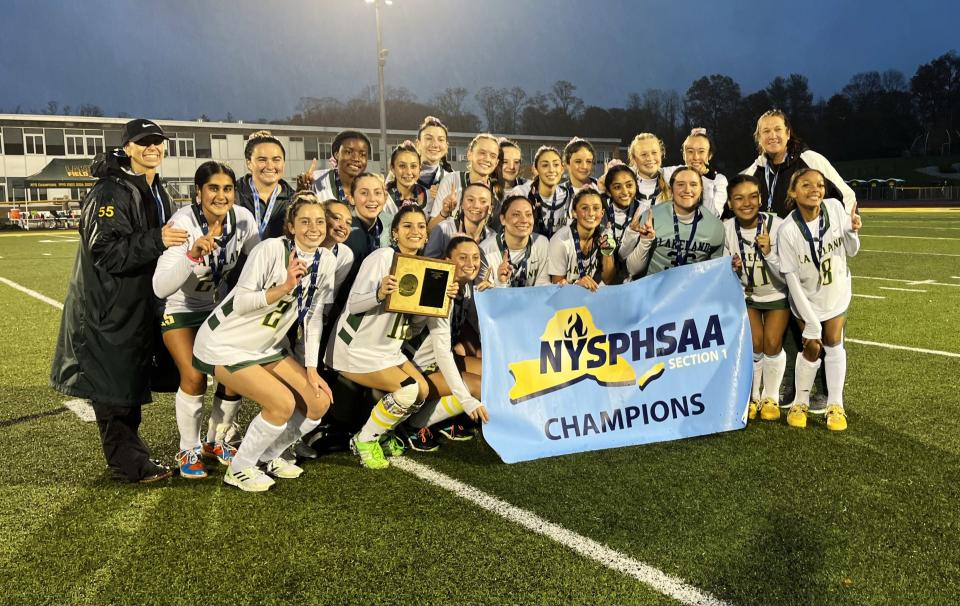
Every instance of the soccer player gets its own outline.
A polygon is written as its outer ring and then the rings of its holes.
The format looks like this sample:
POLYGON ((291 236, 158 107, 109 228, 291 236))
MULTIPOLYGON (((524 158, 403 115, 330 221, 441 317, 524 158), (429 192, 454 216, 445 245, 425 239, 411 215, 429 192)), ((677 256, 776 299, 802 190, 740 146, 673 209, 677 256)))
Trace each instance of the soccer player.
POLYGON ((429 228, 431 229, 445 219, 450 218, 459 206, 463 193, 468 185, 472 183, 480 182, 490 185, 491 179, 499 161, 499 140, 489 133, 480 133, 470 142, 467 153, 468 171, 456 171, 446 174, 440 183, 437 191, 436 200, 431 209, 429 228))
POLYGON ((243 440, 224 476, 225 483, 250 492, 264 492, 274 484, 273 478, 297 478, 303 469, 281 457, 281 453, 302 435, 317 426, 332 401, 331 391, 318 372, 318 357, 324 304, 333 288, 336 260, 330 251, 321 246, 325 236, 325 211, 313 192, 299 192, 288 209, 286 237, 265 240, 253 249, 236 286, 217 307, 197 333, 194 349, 194 366, 201 372, 212 375, 228 389, 258 403, 262 410, 250 423, 243 440), (290 330, 300 333, 305 343, 305 369, 284 347, 290 330))
POLYGON ((674 171, 669 184, 673 203, 665 204, 655 204, 651 209, 634 219, 629 227, 640 235, 637 245, 627 258, 627 269, 631 276, 649 275, 671 268, 715 258, 723 255, 724 234, 723 226, 718 217, 701 209, 702 196, 701 173, 690 167, 681 167, 674 171))
POLYGON ((500 138, 500 159, 496 173, 496 181, 502 185, 502 190, 499 197, 501 198, 505 192, 519 185, 523 184, 528 180, 522 177, 522 152, 520 146, 515 142, 505 138, 500 138))
POLYGON ((802 168, 793 173, 788 189, 788 203, 793 209, 782 226, 777 240, 781 266, 789 291, 791 308, 802 329, 803 348, 796 358, 795 381, 796 396, 787 414, 788 425, 805 428, 809 409, 809 394, 818 369, 821 365, 820 354, 822 349, 827 388, 826 422, 828 430, 841 431, 848 427, 842 398, 846 372, 846 353, 842 343, 846 311, 851 300, 851 277, 846 257, 856 255, 860 246, 858 232, 862 224, 859 214, 848 214, 841 201, 832 198, 824 199, 827 178, 818 169, 802 168))
POLYGON ((425 248, 424 255, 429 257, 440 258, 444 257, 447 245, 456 234, 464 234, 479 242, 497 233, 487 224, 489 223, 494 194, 489 186, 479 181, 468 185, 463 191, 461 204, 452 217, 441 222, 431 229, 428 243, 425 248))
POLYGON ((253 215, 246 208, 234 206, 236 179, 231 167, 215 161, 209 161, 200 165, 195 174, 196 201, 173 214, 169 224, 188 232, 188 241, 167 249, 160 258, 153 276, 153 292, 159 299, 166 299, 161 327, 164 342, 179 371, 180 384, 174 400, 180 445, 176 458, 181 477, 188 479, 204 479, 208 474, 200 456, 215 458, 228 466, 236 451, 225 439, 241 402, 240 397, 219 385, 215 393, 205 441, 201 444, 199 435, 204 394, 207 388, 207 377, 191 365, 196 332, 217 304, 228 293, 227 278, 237 267, 241 256, 246 256, 259 241, 258 225, 253 215))
POLYGON ((564 173, 561 153, 556 149, 548 146, 541 146, 536 152, 534 158, 534 179, 507 191, 507 196, 523 196, 530 200, 534 208, 534 231, 549 239, 554 233, 568 224, 570 220, 570 204, 572 197, 566 188, 559 187, 564 173))
POLYGON ((549 241, 546 237, 533 232, 534 220, 534 208, 529 199, 521 195, 508 195, 501 205, 500 212, 501 232, 484 240, 480 245, 483 256, 483 275, 485 280, 497 287, 521 287, 550 284, 547 268, 549 241))
POLYGON ((348 203, 354 180, 366 172, 371 146, 369 138, 362 132, 351 130, 345 130, 336 135, 331 145, 332 157, 328 162, 331 168, 316 171, 316 161, 311 162, 309 170, 298 178, 298 189, 313 189, 320 200, 335 199, 348 203))
POLYGON ((284 234, 284 222, 288 205, 294 192, 293 188, 282 178, 285 165, 285 151, 280 141, 268 131, 256 131, 249 136, 245 146, 244 152, 248 174, 239 182, 236 190, 237 206, 245 208, 253 214, 256 220, 260 239, 279 237, 284 234))
MULTIPOLYGON (((431 427, 444 423, 439 432, 450 440, 468 440, 473 437, 460 422, 449 422, 465 412, 473 422, 488 422, 489 416, 486 407, 480 403, 481 363, 479 358, 457 350, 462 336, 461 331, 468 323, 470 314, 475 315, 473 284, 481 269, 481 251, 476 242, 467 236, 458 235, 451 239, 445 252, 445 258, 456 264, 456 280, 459 291, 452 304, 449 316, 445 318, 426 317, 423 337, 411 360, 425 376, 438 385, 438 391, 453 394, 428 401, 402 425, 405 442, 413 450, 424 452, 435 451, 440 445, 431 427), (450 349, 452 356, 437 355, 450 349), (452 380, 449 384, 445 380, 449 376, 452 380)), ((492 286, 482 280, 477 290, 482 290, 492 286)))
POLYGON ((635 170, 638 176, 638 196, 655 204, 669 199, 669 189, 661 168, 665 155, 665 146, 662 140, 652 133, 639 133, 632 141, 628 149, 629 164, 635 170))
POLYGON ((597 180, 592 176, 594 167, 595 151, 592 145, 587 140, 574 136, 565 146, 563 152, 563 160, 568 178, 561 182, 560 187, 566 190, 569 199, 588 185, 597 185, 597 180))
POLYGON ((597 290, 601 284, 611 284, 615 278, 616 271, 613 256, 615 244, 611 235, 604 232, 602 225, 604 214, 602 198, 596 187, 592 185, 585 185, 573 198, 574 221, 567 228, 559 230, 550 240, 548 252, 548 262, 547 271, 553 284, 577 284, 593 292, 597 290))
MULTIPOLYGON (((402 440, 389 433, 395 426, 418 409, 423 401, 451 394, 449 390, 439 390, 437 382, 426 379, 402 351, 403 342, 411 337, 410 316, 385 310, 385 299, 399 287, 398 277, 389 273, 395 253, 417 254, 426 243, 426 218, 422 210, 411 204, 400 209, 391 226, 395 247, 378 249, 364 260, 351 290, 346 310, 340 317, 326 354, 327 365, 353 383, 386 393, 374 407, 362 428, 350 441, 351 448, 359 457, 363 467, 378 469, 390 466, 384 455, 397 456, 403 453, 402 440)), ((455 282, 446 294, 453 299, 460 290, 455 282)), ((456 379, 443 373, 448 386, 456 379)))
MULTIPOLYGON (((345 243, 351 232, 353 218, 348 205, 338 200, 332 199, 324 202, 326 222, 326 235, 322 246, 330 250, 337 260, 336 265, 333 298, 335 299, 346 282, 354 263, 354 253, 345 243)), ((328 317, 334 301, 331 301, 325 305, 324 314, 324 325, 328 324, 332 319, 328 317)))
POLYGON ((735 175, 728 186, 728 204, 735 216, 724 221, 725 239, 725 253, 733 256, 733 266, 739 275, 745 296, 752 337, 753 353, 753 383, 748 415, 751 420, 759 413, 762 420, 776 420, 780 418, 779 393, 786 364, 786 356, 782 347, 784 333, 790 317, 786 286, 779 269, 777 238, 783 220, 771 213, 760 212, 759 180, 750 175, 735 175))
MULTIPOLYGON (((726 208, 728 182, 726 177, 709 166, 714 154, 714 146, 705 128, 693 128, 684 141, 681 148, 684 165, 693 167, 701 173, 703 184, 703 208, 720 217, 726 208)), ((669 180, 670 176, 677 166, 663 168, 664 179, 669 180)))
POLYGON ((448 147, 448 131, 446 126, 438 119, 432 116, 427 116, 420 125, 416 142, 417 149, 421 159, 421 171, 419 183, 427 189, 427 203, 425 209, 426 216, 431 216, 433 207, 436 201, 437 190, 441 181, 446 174, 454 172, 447 159, 448 147))
POLYGON ((614 159, 607 163, 605 173, 601 179, 606 193, 606 203, 604 211, 604 228, 615 241, 614 258, 617 271, 615 281, 619 283, 629 280, 629 275, 626 269, 626 259, 637 243, 638 233, 629 229, 629 225, 637 215, 646 211, 651 205, 651 201, 638 195, 638 179, 634 170, 620 160, 614 159))

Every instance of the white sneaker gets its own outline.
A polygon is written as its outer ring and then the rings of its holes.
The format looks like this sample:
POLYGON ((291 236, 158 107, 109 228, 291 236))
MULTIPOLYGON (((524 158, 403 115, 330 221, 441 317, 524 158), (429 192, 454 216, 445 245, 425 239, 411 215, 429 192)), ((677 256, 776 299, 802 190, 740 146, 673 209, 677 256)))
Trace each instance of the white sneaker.
POLYGON ((273 478, 286 479, 295 479, 300 477, 304 472, 303 468, 288 460, 282 457, 278 457, 265 464, 263 468, 265 473, 273 478))
POLYGON ((232 464, 227 470, 224 476, 224 482, 229 485, 234 486, 244 491, 251 492, 264 492, 274 485, 275 481, 255 466, 252 466, 242 470, 234 470, 232 464))

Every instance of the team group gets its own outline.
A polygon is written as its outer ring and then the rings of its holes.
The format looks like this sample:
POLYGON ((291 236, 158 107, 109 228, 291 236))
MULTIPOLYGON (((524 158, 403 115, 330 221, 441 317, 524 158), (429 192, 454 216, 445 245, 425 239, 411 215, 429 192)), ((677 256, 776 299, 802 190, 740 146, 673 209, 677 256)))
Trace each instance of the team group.
POLYGON ((176 463, 183 478, 206 478, 205 457, 228 466, 223 481, 246 491, 265 492, 279 479, 298 478, 304 470, 285 453, 295 445, 298 461, 316 456, 314 441, 340 432, 363 466, 378 470, 409 448, 426 452, 438 449, 437 432, 449 439, 471 439, 473 426, 490 418, 480 399, 481 351, 473 293, 492 288, 574 285, 592 291, 684 265, 728 255, 743 287, 753 340, 753 389, 748 418, 779 419, 782 406, 792 427, 806 426, 812 388, 822 364, 826 382, 826 428, 837 431, 847 428, 842 395, 846 369, 843 329, 852 286, 846 258, 858 253, 860 225, 854 194, 824 157, 804 147, 783 113, 774 109, 759 117, 754 136, 760 154, 753 165, 729 180, 709 167, 715 150, 708 132, 695 128, 682 144, 683 165, 663 167, 664 143, 650 132, 637 135, 628 148, 628 163, 612 160, 599 179, 593 177, 595 152, 589 141, 575 137, 562 150, 544 145, 535 152, 532 169, 525 172, 518 144, 483 132, 469 143, 466 170, 454 171, 446 161, 448 129, 432 116, 421 123, 416 141, 406 141, 391 152, 388 178, 366 171, 371 142, 362 132, 343 131, 334 138, 330 168, 298 175, 295 190, 283 179, 285 152, 281 141, 265 130, 250 134, 244 151, 249 174, 238 179, 230 167, 212 160, 201 165, 195 174, 196 202, 173 213, 158 176, 166 135, 150 120, 133 120, 124 127, 124 146, 96 160, 92 172, 100 179, 82 205, 81 246, 67 298, 51 383, 58 390, 92 400, 108 465, 121 480, 147 482, 167 478, 173 471, 153 460, 139 435, 140 405, 149 401, 150 327, 159 323, 163 342, 180 373, 175 412, 181 441, 176 463), (386 312, 385 300, 400 286, 390 270, 396 253, 445 258, 456 265, 449 316, 437 318, 386 312), (260 406, 237 449, 232 441, 233 422, 243 396, 260 406), (780 405, 780 392, 786 368, 785 336, 796 355, 794 384, 780 405), (208 375, 218 380, 204 437, 201 416, 208 375), (104 373, 103 357, 128 371, 104 373))

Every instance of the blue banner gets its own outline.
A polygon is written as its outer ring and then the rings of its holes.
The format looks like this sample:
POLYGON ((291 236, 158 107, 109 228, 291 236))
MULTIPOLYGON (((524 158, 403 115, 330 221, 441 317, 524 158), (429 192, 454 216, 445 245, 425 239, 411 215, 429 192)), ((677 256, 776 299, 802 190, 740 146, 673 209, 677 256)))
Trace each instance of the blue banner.
POLYGON ((576 285, 490 289, 477 295, 482 339, 482 400, 491 416, 483 431, 485 439, 507 463, 572 453, 678 439, 744 428, 752 378, 751 340, 742 287, 727 257, 665 271, 621 286, 604 287, 593 293, 576 285))

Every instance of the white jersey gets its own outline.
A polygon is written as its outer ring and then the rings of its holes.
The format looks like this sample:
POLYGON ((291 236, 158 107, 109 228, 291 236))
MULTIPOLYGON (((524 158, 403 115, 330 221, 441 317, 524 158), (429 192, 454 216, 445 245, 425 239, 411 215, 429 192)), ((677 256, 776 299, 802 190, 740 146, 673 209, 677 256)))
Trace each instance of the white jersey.
POLYGON ((306 344, 306 367, 317 367, 319 347, 322 330, 322 311, 324 301, 328 300, 333 289, 336 260, 329 250, 322 248, 313 273, 315 253, 306 254, 297 250, 298 257, 306 263, 309 270, 301 280, 301 298, 297 296, 297 288, 269 305, 266 301, 267 290, 286 281, 289 255, 289 241, 285 238, 271 238, 262 242, 253 249, 242 271, 237 285, 218 306, 199 330, 194 344, 194 356, 203 363, 213 366, 227 366, 254 362, 282 355, 287 334, 297 321, 299 301, 304 305, 304 333, 306 344), (316 281, 312 300, 309 296, 311 277, 314 272, 316 281))
POLYGON ((368 373, 400 365, 407 359, 402 352, 403 342, 411 336, 410 317, 405 314, 392 313, 385 310, 385 302, 377 302, 377 292, 382 280, 390 271, 395 252, 393 248, 380 248, 370 253, 362 262, 348 297, 347 304, 329 341, 325 361, 328 366, 342 372, 368 373))
POLYGON ((660 188, 660 173, 651 178, 647 178, 637 173, 638 182, 637 185, 637 193, 639 198, 650 201, 653 205, 656 203, 663 193, 660 188))
POLYGON ((450 306, 450 311, 447 317, 426 317, 415 322, 416 325, 423 325, 427 333, 412 357, 412 362, 422 372, 434 365, 439 369, 451 391, 468 414, 472 412, 482 404, 471 395, 463 380, 452 352, 452 343, 451 326, 456 323, 460 326, 465 325, 474 305, 472 288, 467 284, 463 296, 450 306))
POLYGON ((427 189, 427 201, 424 210, 426 217, 436 216, 433 212, 433 208, 436 203, 436 197, 431 194, 431 189, 433 185, 439 185, 445 175, 449 174, 441 165, 431 166, 423 164, 421 168, 421 173, 418 182, 427 189))
POLYGON ((550 196, 544 197, 539 191, 539 179, 535 179, 517 186, 507 192, 507 196, 521 195, 530 200, 534 207, 535 232, 549 238, 554 234, 570 223, 572 217, 570 207, 572 200, 571 190, 558 184, 550 196))
POLYGON ((771 252, 766 255, 758 255, 754 244, 757 234, 756 227, 751 229, 741 228, 738 240, 735 217, 723 221, 725 238, 724 245, 724 255, 736 255, 741 256, 742 269, 740 273, 740 280, 748 303, 768 303, 785 300, 787 293, 787 288, 780 270, 777 237, 784 221, 774 214, 762 212, 758 214, 758 226, 762 225, 763 233, 770 234, 771 252))
POLYGON ((820 269, 814 262, 810 243, 797 221, 802 221, 798 211, 790 212, 779 231, 777 242, 781 270, 784 276, 795 272, 800 282, 802 293, 790 292, 791 306, 795 314, 802 318, 795 299, 802 296, 808 301, 818 319, 824 321, 842 314, 849 306, 852 294, 851 276, 847 262, 847 256, 854 256, 859 249, 859 238, 852 228, 851 219, 840 201, 835 199, 824 199, 822 205, 825 231, 821 242, 819 235, 820 218, 805 224, 813 240, 812 246, 820 260, 820 269))
POLYGON ((321 202, 333 199, 349 204, 346 198, 348 192, 340 180, 336 169, 333 168, 314 171, 312 175, 313 181, 313 190, 318 196, 321 202))
POLYGON ((481 279, 487 275, 488 268, 492 268, 491 276, 495 287, 528 286, 537 286, 550 284, 550 277, 547 270, 549 251, 549 241, 546 237, 533 233, 528 241, 528 246, 518 250, 509 249, 510 262, 513 267, 513 277, 509 283, 501 283, 497 278, 497 270, 503 261, 503 254, 506 244, 501 235, 495 235, 487 238, 480 244, 481 254, 481 279))
POLYGON ((440 215, 443 208, 443 202, 450 193, 455 190, 459 191, 459 197, 457 205, 453 210, 454 214, 458 208, 465 189, 471 183, 469 171, 454 171, 445 173, 438 185, 437 194, 432 203, 428 202, 429 211, 425 210, 429 219, 440 215))
POLYGON ((153 278, 153 289, 158 298, 166 299, 164 313, 169 314, 211 311, 228 292, 226 277, 235 269, 241 253, 247 256, 260 239, 254 216, 250 211, 237 205, 233 206, 224 221, 221 237, 217 238, 218 248, 195 264, 187 256, 197 239, 203 236, 200 217, 202 212, 196 204, 190 204, 175 212, 167 224, 188 232, 188 240, 183 244, 167 248, 159 258, 153 278), (213 269, 214 264, 217 268, 216 277, 213 269))
POLYGON ((578 255, 576 249, 579 242, 579 237, 576 233, 576 227, 572 225, 556 232, 549 242, 547 273, 551 276, 563 276, 569 284, 575 282, 583 276, 591 276, 599 285, 601 281, 602 263, 602 256, 599 251, 599 247, 594 246, 591 252, 584 255, 578 255))
MULTIPOLYGON (((456 235, 469 235, 461 229, 463 225, 460 225, 451 217, 440 222, 430 231, 427 243, 422 256, 433 258, 444 258, 447 246, 452 238, 456 235)), ((487 226, 484 226, 483 232, 479 242, 495 234, 494 230, 487 226)))
MULTIPOLYGON (((706 174, 702 175, 703 190, 702 197, 702 207, 711 212, 718 217, 722 216, 727 200, 727 193, 728 181, 724 175, 713 170, 709 170, 706 174)), ((680 166, 672 166, 663 168, 664 177, 668 184, 672 173, 680 166)))

